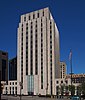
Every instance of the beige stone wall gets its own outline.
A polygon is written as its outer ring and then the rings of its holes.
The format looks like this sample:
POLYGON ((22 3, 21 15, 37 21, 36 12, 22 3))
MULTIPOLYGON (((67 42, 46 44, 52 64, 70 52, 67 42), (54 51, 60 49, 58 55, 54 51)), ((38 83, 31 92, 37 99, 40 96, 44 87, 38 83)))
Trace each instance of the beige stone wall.
MULTIPOLYGON (((30 30, 31 20, 33 24, 33 34, 32 32, 33 36, 33 67, 34 83, 34 94, 36 95, 37 93, 42 95, 51 94, 51 77, 50 72, 51 74, 50 59, 50 22, 52 22, 52 34, 51 32, 52 36, 52 93, 55 94, 55 79, 60 76, 59 73, 60 75, 59 70, 60 72, 59 66, 59 62, 58 64, 60 56, 59 51, 59 35, 58 30, 52 17, 51 13, 50 13, 48 8, 44 8, 46 9, 42 9, 38 11, 37 11, 22 15, 21 18, 21 22, 19 23, 18 34, 18 53, 17 51, 18 56, 17 63, 18 61, 18 66, 17 70, 18 70, 17 74, 18 84, 21 80, 21 37, 22 39, 21 34, 21 30, 22 30, 21 26, 23 23, 23 91, 22 89, 24 95, 26 95, 28 91, 27 90, 27 85, 26 87, 27 82, 26 75, 26 23, 28 23, 28 75, 30 75, 30 69, 31 71, 30 67, 31 67, 30 62, 31 58, 30 55, 31 47, 30 49, 31 34, 30 32, 31 28, 30 30), (35 44, 35 25, 37 19, 37 34, 38 38, 37 40, 38 50, 37 48, 38 52, 37 54, 38 56, 38 74, 36 77, 35 72, 35 47, 36 49, 35 44), (43 89, 41 89, 41 20, 42 18, 42 22, 43 26, 42 25, 43 33, 42 31, 43 35, 43 89), (35 14, 35 19, 33 19, 33 14, 35 14), (37 18, 38 12, 39 14, 39 18, 37 18), (48 90, 46 90, 47 86, 48 84, 48 90), (43 10, 44 12, 44 17, 43 14, 43 10), (24 18, 26 18, 25 22, 24 19, 24 18), (29 21, 29 17, 30 15, 30 19, 29 21), (57 40, 57 41, 54 40, 58 39, 57 40), (35 84, 37 83, 38 85, 35 84)), ((20 92, 19 90, 18 93, 20 92)), ((19 88, 19 85, 18 86, 19 88)))

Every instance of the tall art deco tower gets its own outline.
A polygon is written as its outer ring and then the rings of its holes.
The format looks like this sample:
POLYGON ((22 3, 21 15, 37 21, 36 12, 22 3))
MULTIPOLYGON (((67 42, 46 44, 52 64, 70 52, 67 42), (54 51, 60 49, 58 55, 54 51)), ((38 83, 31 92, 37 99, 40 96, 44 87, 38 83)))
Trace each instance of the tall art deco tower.
POLYGON ((59 64, 60 60, 59 45, 59 33, 57 27, 51 14, 49 10, 49 8, 45 8, 33 12, 22 15, 21 14, 21 18, 18 29, 18 45, 17 56, 18 54, 17 63, 18 61, 17 70, 18 88, 18 95, 20 92, 20 86, 19 84, 21 81, 22 85, 22 94, 27 95, 40 95, 38 94, 44 95, 48 94, 53 95, 55 95, 56 88, 55 87, 55 80, 56 78, 60 78, 60 68, 59 64))

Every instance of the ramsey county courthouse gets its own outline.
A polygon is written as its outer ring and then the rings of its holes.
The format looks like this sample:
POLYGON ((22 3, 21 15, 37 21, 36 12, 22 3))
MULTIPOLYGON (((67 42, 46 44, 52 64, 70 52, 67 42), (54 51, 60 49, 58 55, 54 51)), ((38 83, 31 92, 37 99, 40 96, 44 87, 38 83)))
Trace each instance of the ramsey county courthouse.
MULTIPOLYGON (((59 33, 57 27, 53 18, 49 10, 49 8, 45 8, 33 12, 22 15, 21 16, 19 25, 18 29, 17 38, 17 80, 14 82, 17 82, 16 85, 10 84, 10 82, 8 82, 7 88, 8 94, 12 94, 16 92, 16 94, 20 94, 20 90, 22 95, 45 95, 47 94, 52 95, 56 95, 56 79, 59 78, 60 78, 60 59, 59 42, 59 33), (15 89, 16 87, 16 91, 15 89)), ((5 90, 4 91, 5 93, 5 90)))

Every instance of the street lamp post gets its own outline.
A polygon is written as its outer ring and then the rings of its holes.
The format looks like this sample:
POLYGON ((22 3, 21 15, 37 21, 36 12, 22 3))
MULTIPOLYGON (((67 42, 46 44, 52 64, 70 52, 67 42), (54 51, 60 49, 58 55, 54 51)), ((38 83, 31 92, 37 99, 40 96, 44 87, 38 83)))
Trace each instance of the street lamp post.
POLYGON ((20 100, 21 100, 21 85, 20 87, 20 100))
POLYGON ((20 88, 20 100, 21 100, 21 92, 22 86, 22 82, 19 82, 20 88))
POLYGON ((1 100, 1 70, 0 72, 0 100, 1 100))
POLYGON ((46 93, 46 97, 48 94, 48 86, 49 84, 47 82, 46 93))

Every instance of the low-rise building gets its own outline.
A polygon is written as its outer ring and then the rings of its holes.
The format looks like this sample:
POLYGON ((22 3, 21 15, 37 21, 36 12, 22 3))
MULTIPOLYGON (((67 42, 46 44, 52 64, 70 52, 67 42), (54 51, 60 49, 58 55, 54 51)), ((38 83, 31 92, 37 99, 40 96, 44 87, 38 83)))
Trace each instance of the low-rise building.
MULTIPOLYGON (((63 91, 63 95, 71 95, 71 90, 70 92, 69 88, 71 85, 71 79, 69 78, 64 78, 62 79, 56 79, 56 95, 61 95, 62 93, 61 92, 63 91), (62 90, 62 89, 63 89, 64 90, 62 90)), ((81 84, 79 83, 72 83, 72 84, 75 88, 75 93, 74 93, 76 96, 77 92, 77 87, 81 84)))
POLYGON ((17 95, 17 81, 15 80, 11 81, 8 81, 8 85, 4 85, 3 94, 4 94, 15 95, 13 94, 17 95))
MULTIPOLYGON (((69 90, 69 86, 71 86, 71 75, 67 75, 65 76, 67 77, 63 78, 56 79, 55 83, 56 85, 56 95, 61 95, 61 93, 62 89, 61 91, 62 87, 63 87, 63 95, 67 95, 65 94, 71 95, 71 91, 69 90)), ((73 74, 72 77, 72 84, 75 88, 75 95, 79 94, 78 93, 78 88, 81 84, 85 82, 85 74, 73 74)), ((82 94, 82 90, 80 93, 82 94)))
MULTIPOLYGON (((85 82, 85 74, 72 74, 72 83, 81 83, 85 82)), ((66 75, 66 78, 71 78, 71 75, 66 75)))

